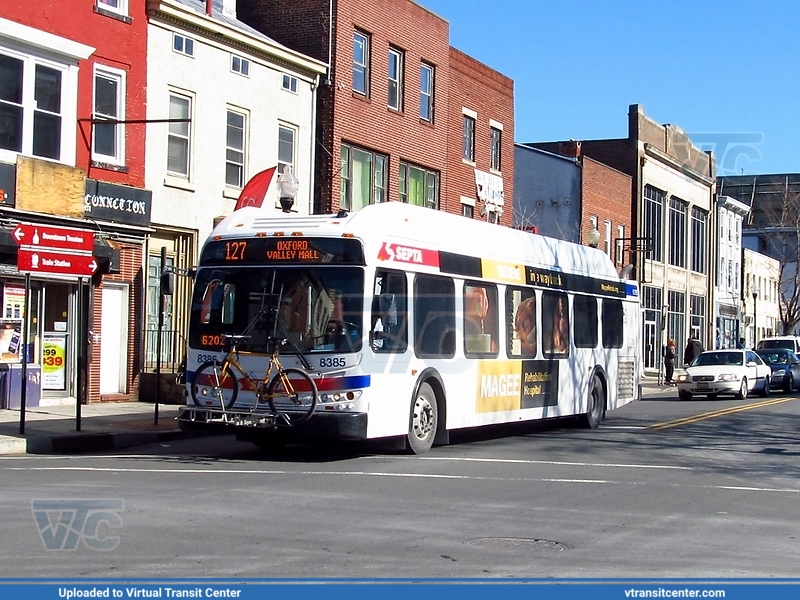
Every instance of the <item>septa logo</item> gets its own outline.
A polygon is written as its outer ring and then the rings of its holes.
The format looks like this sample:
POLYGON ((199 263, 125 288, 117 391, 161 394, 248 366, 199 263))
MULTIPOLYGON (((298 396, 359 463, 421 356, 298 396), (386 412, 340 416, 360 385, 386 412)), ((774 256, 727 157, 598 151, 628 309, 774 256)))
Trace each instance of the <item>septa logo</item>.
POLYGON ((382 261, 391 261, 408 263, 424 265, 434 267, 439 267, 439 256, 437 251, 383 242, 378 254, 378 259, 382 261))

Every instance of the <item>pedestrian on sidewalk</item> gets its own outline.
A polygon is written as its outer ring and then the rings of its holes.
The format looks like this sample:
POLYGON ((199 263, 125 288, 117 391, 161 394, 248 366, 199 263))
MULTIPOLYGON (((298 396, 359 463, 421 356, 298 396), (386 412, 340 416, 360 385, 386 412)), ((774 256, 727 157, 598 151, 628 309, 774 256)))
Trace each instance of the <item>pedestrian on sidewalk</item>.
POLYGON ((664 360, 666 376, 665 381, 668 385, 672 385, 676 354, 676 345, 674 339, 669 339, 665 351, 664 360))
POLYGON ((683 359, 684 365, 689 365, 697 355, 704 351, 702 343, 696 338, 690 337, 687 342, 687 345, 685 349, 683 359))

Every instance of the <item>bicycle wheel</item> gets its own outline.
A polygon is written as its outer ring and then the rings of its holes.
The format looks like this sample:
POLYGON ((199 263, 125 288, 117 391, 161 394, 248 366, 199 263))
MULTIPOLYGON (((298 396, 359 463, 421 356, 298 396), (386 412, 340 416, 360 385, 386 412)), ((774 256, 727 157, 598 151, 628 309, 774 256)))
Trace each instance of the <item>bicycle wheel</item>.
POLYGON ((318 391, 314 380, 304 371, 294 368, 280 369, 278 374, 271 380, 267 389, 267 398, 270 408, 275 415, 281 414, 287 416, 290 424, 301 423, 308 420, 314 413, 318 399, 318 391), (300 413, 295 415, 290 413, 300 413))
POLYGON ((202 364, 195 372, 190 390, 193 401, 197 406, 210 407, 231 408, 236 401, 239 389, 239 383, 236 377, 229 368, 223 369, 223 363, 215 360, 202 364))

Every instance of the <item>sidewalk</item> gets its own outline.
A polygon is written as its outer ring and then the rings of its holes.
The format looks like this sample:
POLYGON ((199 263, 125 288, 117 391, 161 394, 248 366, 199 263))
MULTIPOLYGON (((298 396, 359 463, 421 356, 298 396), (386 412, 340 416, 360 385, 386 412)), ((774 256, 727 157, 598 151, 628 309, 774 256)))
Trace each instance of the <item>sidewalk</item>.
POLYGON ((81 407, 81 430, 77 432, 76 405, 33 407, 25 410, 25 434, 20 434, 20 411, 16 409, 0 409, 0 454, 75 454, 110 450, 196 436, 198 433, 181 431, 175 417, 180 407, 173 405, 158 405, 158 424, 155 424, 155 407, 152 403, 135 402, 89 404, 81 407))

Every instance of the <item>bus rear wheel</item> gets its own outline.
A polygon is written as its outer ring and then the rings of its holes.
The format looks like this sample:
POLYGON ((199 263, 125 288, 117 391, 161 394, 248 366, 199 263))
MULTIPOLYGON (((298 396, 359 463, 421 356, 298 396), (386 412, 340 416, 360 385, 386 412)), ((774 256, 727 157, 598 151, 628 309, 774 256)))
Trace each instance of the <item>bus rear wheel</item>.
POLYGON ((426 383, 422 383, 419 388, 412 403, 406 447, 411 454, 422 454, 428 451, 432 446, 438 425, 438 407, 436 397, 430 385, 426 383))
POLYGON ((602 381, 598 375, 594 375, 590 384, 588 394, 587 410, 585 414, 579 416, 578 421, 580 426, 593 429, 597 428, 603 420, 605 415, 605 392, 602 381))

